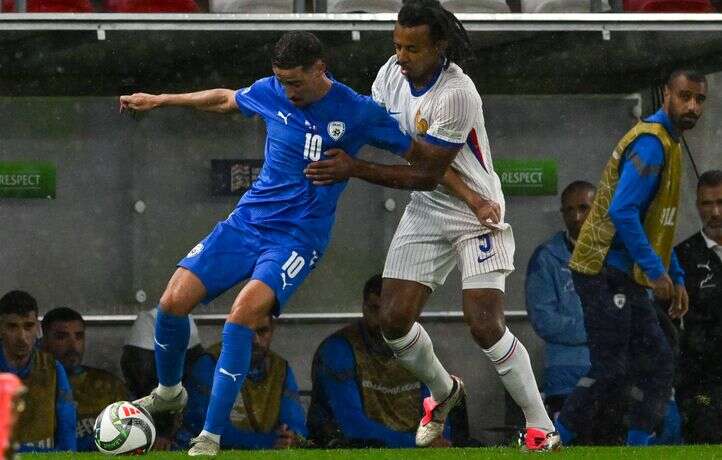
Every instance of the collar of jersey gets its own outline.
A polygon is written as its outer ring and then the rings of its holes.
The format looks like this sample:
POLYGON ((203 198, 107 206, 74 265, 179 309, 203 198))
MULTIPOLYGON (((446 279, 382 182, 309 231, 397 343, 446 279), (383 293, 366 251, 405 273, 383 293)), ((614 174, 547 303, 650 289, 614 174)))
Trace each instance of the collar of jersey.
POLYGON ((644 121, 653 123, 657 123, 661 124, 675 141, 679 143, 680 134, 674 126, 671 120, 668 115, 664 110, 664 108, 660 108, 656 113, 646 118, 644 121))
POLYGON ((443 70, 448 66, 445 61, 440 64, 437 70, 431 80, 429 84, 419 90, 415 89, 413 84, 410 79, 406 77, 411 93, 414 97, 418 97, 423 95, 430 89, 435 85, 443 70))

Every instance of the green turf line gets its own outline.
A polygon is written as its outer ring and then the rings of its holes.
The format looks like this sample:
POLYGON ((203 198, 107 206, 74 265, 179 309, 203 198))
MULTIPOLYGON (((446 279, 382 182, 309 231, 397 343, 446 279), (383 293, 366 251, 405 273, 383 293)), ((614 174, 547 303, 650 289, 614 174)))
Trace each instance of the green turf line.
MULTIPOLYGON (((517 448, 479 448, 477 449, 369 449, 347 450, 300 450, 278 451, 224 451, 216 459, 221 460, 405 460, 513 459, 529 459, 531 454, 521 453, 517 448)), ((712 446, 687 446, 636 448, 622 447, 586 447, 568 448, 558 452, 544 454, 544 458, 563 459, 598 459, 623 460, 627 459, 642 460, 689 460, 698 459, 711 460, 722 459, 722 444, 712 446)), ((97 453, 50 453, 46 454, 22 454, 22 460, 108 460, 110 457, 97 453)), ((143 456, 137 460, 172 460, 189 459, 184 452, 152 452, 143 456)))

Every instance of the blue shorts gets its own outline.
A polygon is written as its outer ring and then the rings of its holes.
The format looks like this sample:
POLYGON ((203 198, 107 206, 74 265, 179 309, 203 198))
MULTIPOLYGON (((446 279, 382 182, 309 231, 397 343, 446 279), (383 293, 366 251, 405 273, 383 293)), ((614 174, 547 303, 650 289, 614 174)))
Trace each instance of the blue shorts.
POLYGON ((321 251, 292 241, 273 243, 259 237, 256 230, 223 221, 217 224, 211 233, 193 248, 177 265, 187 269, 200 278, 208 293, 202 303, 207 303, 235 285, 247 279, 253 279, 261 281, 273 289, 276 297, 275 316, 279 315, 283 306, 305 279, 321 257, 321 251))

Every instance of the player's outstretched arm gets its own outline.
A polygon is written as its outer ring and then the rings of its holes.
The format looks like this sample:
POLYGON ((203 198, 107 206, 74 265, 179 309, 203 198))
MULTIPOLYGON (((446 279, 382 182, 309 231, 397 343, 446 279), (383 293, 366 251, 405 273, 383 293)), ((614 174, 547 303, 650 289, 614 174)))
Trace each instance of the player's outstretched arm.
POLYGON ((316 185, 327 185, 354 177, 379 185, 392 188, 420 190, 432 190, 442 181, 445 171, 459 150, 439 147, 414 140, 411 147, 404 157, 411 164, 407 165, 384 165, 353 158, 340 149, 331 149, 324 153, 328 159, 309 164, 305 171, 306 176, 316 185))
POLYGON ((190 93, 178 94, 164 94, 156 95, 144 93, 135 93, 131 95, 126 95, 120 96, 120 110, 129 109, 140 111, 147 111, 159 107, 173 106, 188 107, 204 111, 223 113, 235 112, 238 108, 235 98, 235 91, 227 89, 220 88, 190 93))

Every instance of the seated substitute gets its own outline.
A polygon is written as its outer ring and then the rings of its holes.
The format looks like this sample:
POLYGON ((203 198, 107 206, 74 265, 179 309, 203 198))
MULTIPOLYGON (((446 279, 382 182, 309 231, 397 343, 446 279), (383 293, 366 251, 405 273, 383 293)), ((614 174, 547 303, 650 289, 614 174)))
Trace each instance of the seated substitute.
POLYGON ((42 349, 61 363, 68 377, 73 393, 77 410, 77 419, 76 438, 78 451, 95 451, 94 434, 94 424, 99 413, 108 405, 114 402, 128 400, 128 393, 122 381, 114 375, 104 370, 82 365, 85 348, 85 323, 80 313, 70 308, 63 307, 53 309, 44 315, 41 325, 43 334, 42 349))
MULTIPOLYGON (((382 279, 380 275, 375 275, 365 282, 363 293, 363 319, 341 329, 325 339, 315 353, 312 369, 312 399, 309 411, 309 428, 311 441, 322 447, 415 447, 415 434, 419 419, 423 413, 423 400, 430 394, 428 388, 398 362, 383 338, 379 324, 379 314, 382 279)), ((468 426, 464 404, 449 414, 443 436, 435 440, 431 447, 449 447, 454 440, 455 445, 468 445, 468 426)))
POLYGON ((566 230, 556 233, 553 237, 536 248, 528 264, 525 286, 527 311, 534 330, 545 342, 545 364, 543 382, 543 393, 546 406, 551 418, 555 419, 567 397, 590 368, 589 353, 581 301, 575 289, 568 264, 582 226, 593 204, 596 187, 588 182, 575 180, 565 188, 561 196, 561 211, 566 230))
POLYGON ((13 438, 19 445, 18 452, 69 451, 76 451, 76 410, 67 376, 62 366, 49 354, 38 350, 35 346, 38 335, 38 309, 36 300, 27 292, 14 290, 7 293, 0 300, 0 345, 2 349, 0 356, 0 372, 8 372, 19 376, 28 391, 23 396, 25 406, 15 425, 13 438))
MULTIPOLYGON (((295 376, 288 362, 270 349, 274 331, 274 321, 270 315, 255 328, 250 367, 243 388, 237 397, 221 434, 221 449, 280 449, 306 446, 307 431, 304 410, 301 405, 295 376)), ((210 397, 214 374, 221 348, 221 342, 212 346, 192 364, 190 372, 183 382, 190 396, 185 411, 182 429, 178 433, 178 444, 187 445, 192 437, 202 429, 210 397)), ((238 377, 221 367, 219 372, 232 380, 238 377)))
POLYGON ((683 434, 686 442, 716 444, 722 442, 722 360, 720 354, 722 340, 722 170, 710 170, 701 175, 698 182, 696 204, 703 228, 674 249, 686 274, 686 285, 690 301, 689 312, 685 318, 680 333, 680 355, 677 378, 677 398, 683 418, 683 434))

